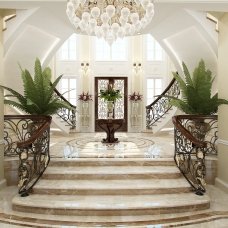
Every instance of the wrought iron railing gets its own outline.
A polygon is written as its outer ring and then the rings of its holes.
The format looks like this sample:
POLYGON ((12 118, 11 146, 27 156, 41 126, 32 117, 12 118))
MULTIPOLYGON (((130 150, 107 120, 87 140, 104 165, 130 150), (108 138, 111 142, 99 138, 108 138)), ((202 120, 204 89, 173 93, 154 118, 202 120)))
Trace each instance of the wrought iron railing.
POLYGON ((5 144, 4 155, 7 156, 19 156, 18 178, 19 176, 19 194, 22 196, 27 196, 41 176, 47 167, 50 160, 49 150, 50 132, 51 117, 47 116, 23 115, 14 116, 12 115, 4 115, 4 140, 5 144))
POLYGON ((59 99, 67 103, 71 108, 70 110, 68 109, 62 108, 58 110, 57 115, 63 120, 70 126, 71 126, 71 129, 75 129, 76 127, 76 106, 72 105, 64 96, 63 98, 62 94, 56 89, 54 90, 56 95, 57 95, 59 99))
POLYGON ((196 194, 200 195, 204 194, 206 190, 205 187, 206 183, 205 182, 206 169, 205 162, 205 156, 210 154, 211 155, 216 155, 217 153, 218 125, 217 116, 215 115, 209 116, 183 115, 173 116, 174 129, 175 151, 174 158, 177 166, 180 170, 184 176, 191 185, 196 194))
POLYGON ((158 96, 151 104, 146 106, 146 128, 148 129, 152 129, 153 125, 163 117, 171 108, 172 107, 169 102, 170 100, 171 99, 166 96, 178 97, 180 93, 180 91, 177 80, 176 79, 172 79, 172 80, 170 83, 161 95, 158 96))

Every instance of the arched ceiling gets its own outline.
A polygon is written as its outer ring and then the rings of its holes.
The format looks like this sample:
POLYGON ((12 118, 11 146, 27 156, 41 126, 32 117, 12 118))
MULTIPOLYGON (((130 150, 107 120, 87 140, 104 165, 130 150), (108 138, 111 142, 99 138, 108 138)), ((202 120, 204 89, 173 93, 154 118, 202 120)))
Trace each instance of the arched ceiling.
MULTIPOLYGON (((12 81, 12 77, 18 74, 18 61, 25 67, 31 70, 35 57, 39 57, 42 61, 44 65, 48 63, 56 51, 65 40, 74 32, 74 28, 70 23, 65 13, 66 4, 66 0, 30 1, 23 1, 19 0, 15 1, 8 0, 4 1, 0 1, 0 8, 11 8, 17 10, 17 17, 13 20, 9 21, 7 25, 7 29, 4 33, 5 63, 5 70, 6 74, 5 83, 8 84, 12 81)), ((151 33, 163 47, 169 55, 178 69, 180 69, 180 64, 183 60, 189 65, 193 67, 199 59, 203 58, 213 71, 216 72, 217 60, 217 34, 215 30, 215 25, 210 21, 206 19, 206 11, 210 11, 219 12, 228 11, 228 1, 206 0, 197 1, 195 0, 190 1, 184 0, 160 0, 155 2, 155 15, 150 25, 145 29, 144 33, 151 33)))

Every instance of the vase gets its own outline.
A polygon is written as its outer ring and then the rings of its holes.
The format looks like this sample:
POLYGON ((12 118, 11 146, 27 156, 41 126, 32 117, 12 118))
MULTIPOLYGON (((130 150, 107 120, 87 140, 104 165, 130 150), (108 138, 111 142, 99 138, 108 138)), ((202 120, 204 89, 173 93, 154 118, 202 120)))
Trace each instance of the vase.
POLYGON ((114 117, 114 102, 112 101, 107 101, 107 118, 109 119, 113 119, 114 117))
POLYGON ((139 106, 139 102, 137 101, 133 101, 132 104, 132 115, 138 115, 139 106))
POLYGON ((87 115, 88 115, 89 106, 89 102, 87 101, 83 101, 82 104, 82 114, 87 115))

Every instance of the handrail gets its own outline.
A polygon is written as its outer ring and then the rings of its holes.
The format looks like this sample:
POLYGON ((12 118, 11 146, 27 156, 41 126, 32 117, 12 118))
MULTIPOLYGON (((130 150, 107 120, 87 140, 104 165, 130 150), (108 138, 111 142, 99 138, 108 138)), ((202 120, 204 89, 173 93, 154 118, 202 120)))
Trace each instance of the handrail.
POLYGON ((19 156, 19 166, 18 170, 19 180, 19 194, 22 196, 27 196, 31 191, 33 187, 40 178, 47 167, 49 163, 50 159, 49 148, 50 136, 50 132, 51 116, 24 115, 4 115, 4 135, 5 147, 4 156, 19 156))
POLYGON ((57 115, 66 122, 67 122, 67 124, 71 126, 71 129, 75 129, 76 127, 76 111, 77 107, 72 104, 55 88, 54 91, 55 93, 59 98, 60 99, 65 102, 72 108, 71 110, 62 108, 63 109, 58 110, 57 115))
POLYGON ((178 97, 180 93, 180 90, 177 82, 175 78, 173 78, 167 87, 162 93, 162 94, 157 97, 151 104, 146 106, 146 128, 148 129, 152 129, 152 126, 158 121, 170 110, 172 106, 169 104, 169 100, 171 100, 166 96, 169 96, 178 97))
POLYGON ((175 152, 174 159, 177 166, 186 179, 191 185, 196 194, 202 195, 206 192, 205 185, 205 179, 206 171, 205 160, 205 156, 210 154, 215 155, 217 154, 217 145, 216 143, 218 138, 217 133, 218 133, 217 126, 217 115, 205 116, 207 115, 179 115, 172 118, 174 126, 174 130, 175 152))
POLYGON ((176 80, 177 79, 173 78, 167 87, 162 93, 162 94, 157 97, 151 104, 146 106, 146 108, 150 108, 156 103, 157 103, 158 100, 167 93, 172 86, 176 80))
POLYGON ((64 102, 69 103, 67 104, 71 106, 71 107, 76 109, 76 106, 73 105, 63 96, 62 95, 55 87, 54 91, 57 95, 57 96, 61 98, 61 100, 66 101, 64 102))

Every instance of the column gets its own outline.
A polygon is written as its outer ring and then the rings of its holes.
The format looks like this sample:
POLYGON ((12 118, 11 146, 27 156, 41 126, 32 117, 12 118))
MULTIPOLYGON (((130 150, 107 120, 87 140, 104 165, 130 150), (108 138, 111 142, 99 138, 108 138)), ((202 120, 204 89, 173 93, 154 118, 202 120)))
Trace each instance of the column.
MULTIPOLYGON (((4 142, 3 138, 4 120, 4 108, 3 95, 3 91, 4 90, 0 89, 0 189, 6 186, 6 182, 4 178, 4 142)), ((3 41, 2 37, 3 19, 3 14, 1 10, 0 11, 0 83, 2 86, 3 82, 3 41)))
MULTIPOLYGON (((228 126, 227 128, 228 122, 228 105, 223 105, 219 107, 218 117, 219 121, 219 133, 218 156, 218 175, 216 179, 216 185, 227 192, 228 192, 228 126)), ((218 54, 218 87, 219 97, 222 98, 228 99, 227 85, 228 83, 228 68, 227 64, 228 52, 228 12, 219 20, 219 31, 218 54)))

